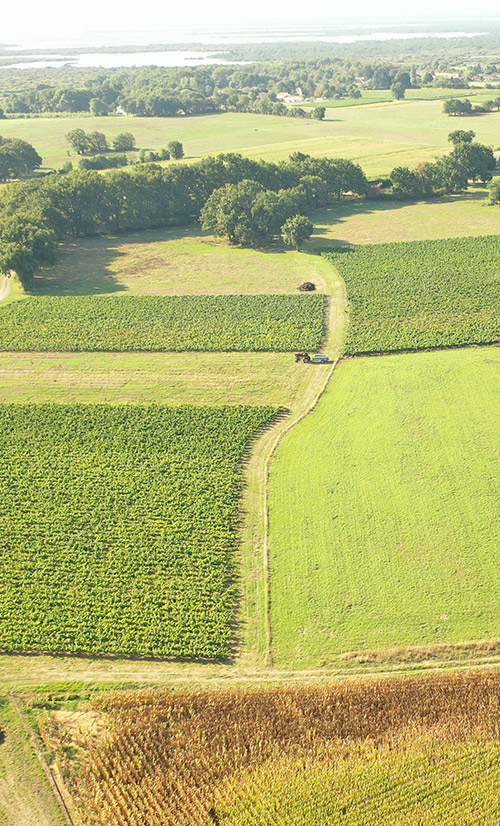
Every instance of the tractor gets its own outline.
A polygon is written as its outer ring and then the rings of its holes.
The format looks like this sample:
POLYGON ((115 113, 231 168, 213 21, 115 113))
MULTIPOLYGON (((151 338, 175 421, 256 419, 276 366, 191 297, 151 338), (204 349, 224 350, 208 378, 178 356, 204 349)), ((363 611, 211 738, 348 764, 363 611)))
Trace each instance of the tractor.
POLYGON ((295 352, 295 362, 311 363, 328 363, 329 359, 326 354, 315 354, 312 358, 308 352, 301 352, 295 352))

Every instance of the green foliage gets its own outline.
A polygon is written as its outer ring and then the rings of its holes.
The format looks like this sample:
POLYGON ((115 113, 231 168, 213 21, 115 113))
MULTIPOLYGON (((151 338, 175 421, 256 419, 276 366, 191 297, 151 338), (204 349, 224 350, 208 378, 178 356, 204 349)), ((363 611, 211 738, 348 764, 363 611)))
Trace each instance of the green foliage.
POLYGON ((4 181, 10 178, 22 177, 28 175, 41 166, 42 159, 31 144, 23 140, 17 139, 3 139, 0 135, 0 181, 4 181))
POLYGON ((354 248, 344 248, 326 255, 339 270, 346 282, 350 308, 350 324, 345 347, 347 353, 378 352, 494 342, 500 340, 500 245, 497 235, 473 238, 451 239, 361 246, 354 248))
POLYGON ((400 100, 404 99, 405 95, 405 86, 400 82, 392 83, 391 90, 392 95, 395 100, 400 100))
POLYGON ((134 149, 136 145, 136 140, 133 134, 129 132, 125 132, 119 134, 113 139, 112 144, 113 149, 118 152, 123 152, 130 151, 134 149))
POLYGON ((112 297, 95 296, 71 297, 37 297, 11 303, 0 309, 0 350, 69 351, 181 351, 185 350, 218 351, 291 351, 295 349, 314 349, 320 346, 323 335, 326 296, 270 295, 229 295, 225 296, 154 296, 112 297))
POLYGON ((184 151, 182 143, 176 140, 175 140, 168 143, 167 148, 170 157, 174 159, 181 159, 184 155, 184 151))
POLYGON ((500 204, 500 178, 497 178, 490 183, 488 188, 489 192, 489 200, 490 204, 495 205, 500 204))
POLYGON ((462 143, 471 143, 475 136, 475 132, 472 130, 455 130, 448 134, 448 141, 455 145, 462 143))
POLYGON ((76 152, 81 155, 92 154, 109 150, 108 142, 103 132, 95 131, 87 133, 82 128, 77 128, 66 134, 66 138, 76 152))
POLYGON ((455 98, 446 100, 443 104, 443 113, 444 113, 450 116, 465 116, 473 114, 473 109, 471 101, 468 99, 462 100, 455 98))
POLYGON ((242 456, 252 434, 270 420, 276 410, 269 407, 182 408, 90 405, 4 405, 0 410, 3 473, 0 482, 1 536, 4 549, 0 586, 0 649, 9 650, 159 655, 220 658, 228 653, 235 594, 231 584, 238 538, 242 456))
POLYGON ((314 226, 307 216, 301 215, 295 215, 287 220, 282 227, 282 236, 284 241, 288 246, 292 246, 298 251, 302 243, 311 236, 314 230, 314 226))
POLYGON ((326 112, 326 108, 323 106, 317 106, 319 107, 315 107, 312 111, 312 117, 319 120, 324 120, 326 112))
POLYGON ((123 167, 128 165, 128 159, 126 154, 120 154, 107 155, 99 154, 89 157, 82 157, 79 162, 79 167, 82 169, 89 169, 98 170, 123 167))

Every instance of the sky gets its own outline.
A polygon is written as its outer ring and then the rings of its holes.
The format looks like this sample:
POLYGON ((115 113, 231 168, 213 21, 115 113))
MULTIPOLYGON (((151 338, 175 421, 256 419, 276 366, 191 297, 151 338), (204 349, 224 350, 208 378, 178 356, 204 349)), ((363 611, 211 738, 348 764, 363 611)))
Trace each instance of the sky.
MULTIPOLYGON (((243 3, 239 0, 192 0, 188 3, 175 3, 162 0, 145 0, 138 4, 136 0, 90 0, 78 6, 65 0, 21 0, 21 2, 3 4, 0 34, 0 43, 23 38, 46 40, 58 40, 66 35, 70 39, 85 31, 116 31, 151 30, 164 33, 170 29, 216 28, 227 26, 259 28, 271 26, 316 25, 342 26, 352 21, 354 12, 358 22, 373 22, 374 7, 382 24, 386 18, 401 17, 401 3, 396 0, 359 0, 354 4, 336 4, 330 0, 315 0, 313 14, 308 4, 291 4, 289 0, 254 0, 250 3, 243 3)), ((471 0, 421 0, 414 7, 422 17, 429 15, 447 18, 456 23, 458 18, 471 16, 471 0)), ((500 17, 498 0, 476 0, 473 9, 474 16, 500 17)))

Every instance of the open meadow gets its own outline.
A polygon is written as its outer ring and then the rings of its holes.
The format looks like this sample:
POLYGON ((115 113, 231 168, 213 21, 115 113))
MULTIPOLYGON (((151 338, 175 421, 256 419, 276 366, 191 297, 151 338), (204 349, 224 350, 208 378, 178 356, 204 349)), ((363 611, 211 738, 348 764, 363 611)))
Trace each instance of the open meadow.
MULTIPOLYGON (((367 105, 356 105, 327 109, 325 121, 244 113, 232 113, 172 118, 110 117, 9 119, 2 122, 2 135, 6 138, 21 138, 33 144, 43 158, 45 167, 59 167, 68 160, 78 162, 78 155, 68 156, 68 145, 65 134, 75 128, 103 131, 110 140, 120 132, 129 131, 136 135, 137 147, 158 150, 172 140, 183 142, 186 160, 223 152, 239 152, 248 157, 273 161, 285 160, 291 152, 299 151, 318 156, 344 157, 359 163, 369 176, 387 176, 396 165, 415 165, 448 151, 447 136, 457 125, 457 120, 442 113, 442 100, 405 100, 367 105)), ((475 130, 479 142, 496 146, 500 145, 500 112, 496 112, 468 118, 466 128, 475 130)), ((467 96, 467 90, 463 90, 462 98, 467 96)))
POLYGON ((300 284, 311 280, 321 293, 325 288, 325 272, 330 270, 330 265, 319 257, 289 250, 277 243, 265 250, 238 247, 204 233, 194 225, 184 228, 174 228, 73 240, 63 245, 56 266, 42 269, 36 277, 32 293, 36 295, 98 295, 103 294, 150 295, 271 294, 296 292, 300 284))
POLYGON ((337 662, 347 653, 497 638, 500 621, 500 577, 496 560, 500 529, 496 515, 500 489, 500 425, 497 413, 500 384, 500 348, 483 348, 350 359, 340 363, 316 409, 286 437, 277 451, 270 473, 271 612, 274 662, 279 666, 317 667, 337 662))

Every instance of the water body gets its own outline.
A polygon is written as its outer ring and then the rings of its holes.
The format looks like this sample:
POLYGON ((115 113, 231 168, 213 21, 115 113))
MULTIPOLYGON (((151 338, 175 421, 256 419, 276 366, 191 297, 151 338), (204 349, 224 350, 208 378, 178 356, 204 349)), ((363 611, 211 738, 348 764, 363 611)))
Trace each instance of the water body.
POLYGON ((228 61, 213 55, 221 52, 224 46, 258 43, 289 42, 316 42, 346 44, 364 41, 381 41, 438 38, 476 37, 486 33, 482 31, 452 31, 424 30, 421 23, 402 26, 389 26, 325 27, 240 30, 195 30, 155 32, 115 32, 85 33, 59 41, 25 40, 21 43, 4 42, 0 56, 4 58, 14 51, 13 62, 4 68, 40 68, 59 67, 66 64, 77 67, 100 67, 104 68, 146 66, 174 67, 236 63, 243 64, 250 61, 228 61), (212 50, 200 51, 189 49, 148 51, 110 52, 105 48, 152 46, 163 43, 185 45, 197 44, 212 46, 212 50), (103 52, 86 52, 85 47, 103 47, 103 52), (54 53, 33 54, 30 49, 46 50, 54 53), (66 49, 75 49, 73 54, 61 53, 66 49), (20 54, 19 49, 25 49, 25 53, 20 54))

